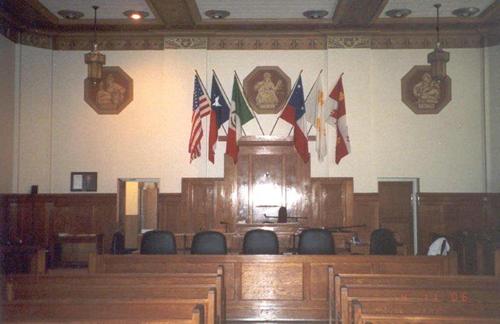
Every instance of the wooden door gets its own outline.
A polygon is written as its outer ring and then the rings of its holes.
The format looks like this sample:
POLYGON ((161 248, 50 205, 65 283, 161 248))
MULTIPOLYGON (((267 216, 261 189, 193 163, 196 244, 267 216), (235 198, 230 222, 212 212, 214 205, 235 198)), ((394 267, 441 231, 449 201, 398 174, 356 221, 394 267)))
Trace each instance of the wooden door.
POLYGON ((379 211, 380 227, 389 229, 395 232, 406 247, 406 254, 410 255, 413 254, 413 215, 412 210, 411 197, 413 190, 413 183, 408 181, 396 182, 387 182, 383 181, 379 183, 379 193, 380 207, 379 211))

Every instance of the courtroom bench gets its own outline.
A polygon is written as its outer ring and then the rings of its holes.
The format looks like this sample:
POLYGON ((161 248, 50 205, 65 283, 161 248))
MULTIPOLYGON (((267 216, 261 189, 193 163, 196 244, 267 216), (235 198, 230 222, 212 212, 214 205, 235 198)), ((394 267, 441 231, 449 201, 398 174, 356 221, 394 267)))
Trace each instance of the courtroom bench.
POLYGON ((169 323, 214 323, 214 317, 203 315, 203 309, 209 309, 215 298, 213 290, 208 292, 206 298, 190 299, 161 299, 157 298, 149 299, 118 298, 90 299, 72 298, 49 300, 25 300, 13 301, 3 305, 3 316, 4 323, 30 322, 41 322, 45 323, 56 322, 68 322, 105 323, 110 322, 121 323, 125 322, 138 323, 150 322, 169 323))
MULTIPOLYGON (((47 299, 65 299, 69 298, 90 299, 142 298, 147 299, 157 298, 184 299, 195 299, 204 296, 213 288, 216 300, 214 313, 219 323, 224 319, 224 302, 223 275, 222 268, 218 268, 216 273, 206 273, 202 274, 192 273, 140 274, 90 274, 68 275, 14 275, 7 277, 7 298, 8 302, 33 301, 47 299)), ((204 314, 211 314, 211 311, 204 314)))
POLYGON ((366 313, 366 309, 363 309, 363 305, 358 301, 353 301, 353 323, 358 324, 384 324, 407 323, 409 324, 414 323, 437 324, 487 324, 500 323, 499 319, 494 317, 478 316, 473 316, 469 315, 465 316, 459 316, 454 314, 450 315, 432 315, 420 314, 416 315, 402 314, 374 314, 366 313))
POLYGON ((371 301, 375 300, 389 303, 402 301, 445 303, 460 303, 464 306, 473 305, 480 305, 486 303, 500 303, 500 280, 493 277, 448 276, 379 275, 336 274, 334 282, 334 294, 335 298, 334 309, 335 318, 351 324, 352 305, 354 301, 367 300, 371 301))

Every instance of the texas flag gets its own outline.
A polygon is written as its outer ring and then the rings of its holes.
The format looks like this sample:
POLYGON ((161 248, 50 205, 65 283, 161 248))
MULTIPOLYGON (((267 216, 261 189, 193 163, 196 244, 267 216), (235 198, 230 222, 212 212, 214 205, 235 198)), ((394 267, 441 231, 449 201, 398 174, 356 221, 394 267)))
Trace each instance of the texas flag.
POLYGON ((346 119, 346 112, 344 92, 342 80, 342 74, 337 83, 330 93, 329 97, 334 100, 335 104, 331 115, 336 122, 337 135, 335 160, 336 164, 339 164, 340 160, 351 152, 350 143, 347 124, 346 119))
POLYGON ((291 124, 294 128, 294 145, 298 154, 299 154, 305 163, 309 162, 310 156, 308 149, 308 140, 306 136, 305 118, 303 118, 306 111, 305 107, 302 81, 300 75, 293 89, 292 93, 281 114, 279 117, 291 124))
POLYGON ((228 101, 224 94, 222 87, 219 82, 218 78, 214 71, 213 73, 211 95, 211 104, 210 121, 209 136, 208 145, 209 149, 208 156, 210 162, 214 163, 215 157, 215 150, 218 137, 218 131, 223 124, 228 121, 229 117, 230 110, 228 101))

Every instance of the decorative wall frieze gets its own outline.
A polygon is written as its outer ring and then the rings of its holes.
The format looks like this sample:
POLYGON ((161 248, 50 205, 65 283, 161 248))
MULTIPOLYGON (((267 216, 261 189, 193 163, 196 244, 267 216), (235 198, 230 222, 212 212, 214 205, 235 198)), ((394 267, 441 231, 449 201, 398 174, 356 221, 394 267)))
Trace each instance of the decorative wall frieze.
MULTIPOLYGON (((420 35, 375 35, 371 37, 371 49, 430 49, 434 48, 436 40, 436 35, 420 35)), ((478 34, 470 34, 468 35, 445 35, 441 37, 441 46, 444 48, 477 48, 481 47, 481 36, 478 34)))
POLYGON ((211 50, 302 50, 306 49, 311 50, 320 50, 326 48, 326 37, 322 36, 264 36, 260 37, 254 36, 243 36, 237 37, 215 36, 208 38, 208 49, 211 50))
POLYGON ((164 37, 164 48, 167 49, 207 49, 208 45, 208 39, 205 37, 164 37))
POLYGON ((484 41, 482 45, 486 47, 488 47, 495 46, 500 44, 500 31, 493 33, 489 33, 485 36, 484 41))
POLYGON ((328 36, 327 45, 328 43, 328 48, 370 48, 371 44, 371 40, 369 36, 328 36))
MULTIPOLYGON (((102 38, 98 40, 98 45, 100 50, 162 50, 164 47, 162 36, 127 37, 123 36, 124 37, 102 38)), ((56 36, 54 39, 54 50, 90 50, 92 47, 92 41, 90 38, 63 36, 56 36)))
POLYGON ((47 35, 29 32, 21 32, 19 38, 20 36, 20 41, 22 45, 25 45, 39 48, 52 49, 53 47, 53 42, 52 37, 47 35))
POLYGON ((14 42, 19 42, 18 38, 19 36, 19 30, 12 25, 7 20, 0 16, 0 34, 4 36, 14 42))
MULTIPOLYGON (((177 49, 241 50, 303 50, 344 49, 366 48, 375 49, 430 49, 434 47, 436 39, 435 34, 409 33, 396 34, 388 32, 378 33, 367 33, 359 35, 326 34, 276 35, 256 36, 251 34, 234 36, 221 34, 200 36, 193 33, 177 36, 167 36, 160 33, 156 35, 139 34, 129 35, 125 34, 100 35, 98 41, 100 50, 152 50, 177 49)), ((20 31, 8 24, 0 24, 0 33, 14 42, 20 42, 24 45, 43 48, 51 48, 55 50, 90 50, 92 46, 92 35, 71 34, 49 35, 44 33, 20 31)), ((500 34, 496 32, 484 31, 486 32, 442 34, 441 45, 445 48, 480 48, 486 46, 494 46, 500 44, 500 34)))

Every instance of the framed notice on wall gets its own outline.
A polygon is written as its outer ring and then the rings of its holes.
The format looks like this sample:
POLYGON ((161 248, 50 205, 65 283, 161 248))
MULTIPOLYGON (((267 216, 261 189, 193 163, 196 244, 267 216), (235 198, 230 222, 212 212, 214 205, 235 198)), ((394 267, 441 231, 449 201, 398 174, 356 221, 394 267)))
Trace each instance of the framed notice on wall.
POLYGON ((82 191, 86 191, 93 192, 97 191, 97 172, 71 172, 71 183, 70 190, 73 192, 82 191))

